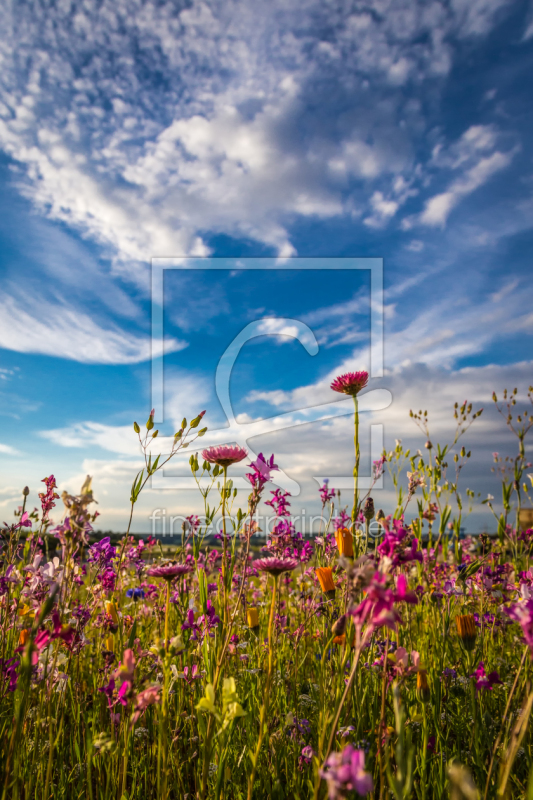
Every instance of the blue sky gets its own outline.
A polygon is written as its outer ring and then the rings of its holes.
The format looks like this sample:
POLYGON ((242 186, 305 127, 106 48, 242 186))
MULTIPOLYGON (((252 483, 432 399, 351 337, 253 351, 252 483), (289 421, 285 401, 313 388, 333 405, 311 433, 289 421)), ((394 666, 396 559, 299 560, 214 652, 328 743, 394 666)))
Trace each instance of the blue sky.
MULTIPOLYGON (((490 472, 491 451, 511 452, 514 446, 489 407, 492 389, 531 383, 533 201, 532 124, 533 5, 494 0, 335 2, 276 0, 265 2, 66 2, 20 3, 0 10, 0 267, 3 273, 0 300, 0 509, 8 519, 21 487, 28 483, 35 501, 40 479, 53 472, 62 488, 75 490, 87 472, 94 475, 102 526, 119 529, 125 522, 130 483, 138 461, 130 422, 144 419, 150 407, 151 257, 270 258, 271 273, 171 272, 165 286, 165 433, 184 415, 207 407, 206 423, 219 428, 225 421, 213 387, 217 358, 243 326, 262 317, 292 317, 307 323, 316 335, 320 351, 312 358, 292 339, 270 335, 246 345, 237 361, 231 387, 234 408, 247 421, 331 401, 328 381, 338 370, 368 366, 369 282, 364 273, 346 275, 333 269, 336 257, 383 257, 385 268, 385 376, 372 384, 392 391, 393 403, 371 419, 384 425, 387 447, 399 437, 416 448, 424 444, 408 418, 409 407, 429 407, 435 439, 453 436, 452 404, 467 397, 488 410, 468 436, 475 455, 463 484, 485 494, 495 488, 490 472), (331 259, 331 269, 304 276, 285 269, 293 256, 331 259)), ((350 421, 341 419, 259 437, 254 448, 276 453, 284 468, 302 486, 298 501, 312 508, 317 489, 312 475, 343 474, 350 466, 350 421)), ((141 504, 134 530, 147 531, 152 508, 198 511, 193 494, 152 491, 141 504)), ((481 529, 486 518, 481 511, 472 517, 472 529, 481 529)), ((391 498, 387 483, 378 502, 386 507, 391 498)))

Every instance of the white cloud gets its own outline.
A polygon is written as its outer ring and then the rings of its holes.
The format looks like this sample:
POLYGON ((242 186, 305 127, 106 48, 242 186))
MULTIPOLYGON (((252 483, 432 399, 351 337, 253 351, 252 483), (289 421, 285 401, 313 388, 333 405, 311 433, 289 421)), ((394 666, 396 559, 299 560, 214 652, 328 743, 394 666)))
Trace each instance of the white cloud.
POLYGON ((265 4, 220 0, 207 4, 197 0, 182 9, 169 2, 139 4, 134 0, 104 0, 96 6, 89 1, 44 8, 5 5, 0 22, 5 33, 1 48, 3 88, 0 94, 0 145, 20 166, 18 185, 44 215, 77 228, 114 258, 116 271, 141 284, 144 278, 142 267, 153 256, 206 255, 205 230, 249 238, 271 245, 283 258, 295 252, 286 226, 293 217, 328 217, 364 213, 372 196, 367 225, 385 225, 402 201, 385 188, 367 183, 392 180, 413 170, 414 138, 427 128, 422 101, 404 98, 397 88, 412 80, 423 98, 426 85, 434 98, 434 77, 448 74, 453 60, 453 37, 485 34, 494 26, 502 6, 501 0, 459 0, 404 3, 400 0, 375 0, 372 13, 311 0, 276 0, 265 4), (339 104, 355 111, 338 115, 339 104), (309 106, 321 108, 320 114, 309 114, 309 106))
POLYGON ((427 202, 419 220, 424 226, 444 226, 451 212, 461 199, 469 195, 485 184, 495 174, 508 166, 516 152, 516 148, 506 152, 497 151, 484 155, 495 146, 496 136, 494 129, 484 126, 474 126, 467 130, 456 145, 445 154, 436 152, 434 159, 437 164, 450 165, 452 169, 458 169, 470 163, 461 176, 452 181, 447 190, 432 197, 427 202))
MULTIPOLYGON (((152 347, 152 340, 147 336, 138 336, 115 327, 100 325, 95 318, 65 303, 36 302, 28 298, 21 300, 5 295, 0 300, 0 346, 18 352, 40 353, 87 363, 114 364, 131 364, 147 360, 160 354, 152 347)), ((186 342, 168 338, 163 346, 166 353, 178 351, 187 346, 186 342)))
POLYGON ((12 447, 12 446, 0 443, 0 453, 4 453, 8 455, 20 455, 19 451, 12 447))

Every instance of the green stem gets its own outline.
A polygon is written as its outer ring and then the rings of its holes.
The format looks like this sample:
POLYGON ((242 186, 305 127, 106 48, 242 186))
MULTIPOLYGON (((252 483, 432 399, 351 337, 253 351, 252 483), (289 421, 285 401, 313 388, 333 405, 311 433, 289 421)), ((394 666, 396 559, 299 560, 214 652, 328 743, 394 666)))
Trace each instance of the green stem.
POLYGON ((359 424, 358 403, 357 396, 353 396, 355 409, 354 420, 354 440, 355 460, 353 473, 354 481, 354 493, 352 513, 352 532, 355 533, 355 525, 357 517, 359 501, 358 496, 358 477, 360 456, 359 443, 359 424))
POLYGON ((262 744, 268 710, 269 699, 271 684, 273 661, 273 626, 276 602, 278 576, 274 576, 274 590, 272 596, 268 629, 268 645, 269 649, 268 664, 268 671, 263 702, 260 713, 259 734, 253 761, 252 771, 249 778, 247 800, 252 800, 254 782, 257 768, 257 764, 259 757, 262 744))

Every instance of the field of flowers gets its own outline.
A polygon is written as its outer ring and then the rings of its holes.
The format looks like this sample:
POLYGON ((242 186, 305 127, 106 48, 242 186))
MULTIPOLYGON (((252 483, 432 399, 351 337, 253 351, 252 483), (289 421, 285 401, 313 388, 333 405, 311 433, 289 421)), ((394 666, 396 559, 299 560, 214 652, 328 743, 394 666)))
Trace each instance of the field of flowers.
POLYGON ((320 490, 324 525, 312 540, 296 530, 291 518, 290 495, 268 485, 277 467, 273 456, 248 463, 249 496, 242 508, 231 478, 233 465, 248 457, 238 446, 213 447, 190 455, 190 467, 198 483, 202 517, 190 514, 172 562, 162 560, 159 543, 129 536, 136 503, 151 475, 185 447, 195 451, 204 413, 181 425, 170 453, 155 458, 153 411, 143 429, 133 423, 146 464, 131 485, 129 532, 118 542, 92 535, 94 499, 89 478, 77 497, 63 493, 64 514, 59 525, 49 519, 59 499, 53 475, 45 479, 40 509, 26 509, 27 488, 13 524, 4 524, 0 557, 0 609, 2 630, 0 667, 1 799, 87 798, 91 800, 242 798, 422 798, 533 798, 533 737, 529 723, 533 699, 533 572, 530 568, 533 531, 518 524, 524 508, 531 506, 525 436, 533 425, 532 408, 518 414, 516 389, 494 400, 518 446, 516 457, 503 460, 495 453, 493 469, 501 475, 503 511, 497 514, 491 497, 484 501, 494 515, 493 535, 462 539, 459 532, 475 496, 459 488, 461 473, 470 456, 460 440, 482 412, 465 403, 454 407, 455 427, 447 446, 431 442, 427 412, 411 413, 424 438, 418 453, 404 451, 400 441, 374 465, 375 480, 387 469, 396 490, 396 508, 375 510, 371 492, 359 492, 358 397, 369 377, 361 372, 338 376, 331 389, 354 397, 354 494, 346 508, 327 482, 320 490), (257 536, 257 508, 266 501, 276 520, 268 540, 257 536), (207 545, 206 533, 221 515, 221 532, 215 547, 207 545))

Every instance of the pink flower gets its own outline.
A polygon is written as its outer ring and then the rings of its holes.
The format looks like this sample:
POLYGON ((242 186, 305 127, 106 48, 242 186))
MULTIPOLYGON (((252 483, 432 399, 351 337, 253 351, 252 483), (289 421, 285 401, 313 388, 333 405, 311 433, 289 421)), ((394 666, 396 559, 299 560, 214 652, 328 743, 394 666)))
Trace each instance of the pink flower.
POLYGON ((190 573, 194 569, 190 566, 181 564, 168 564, 154 567, 150 567, 147 571, 147 575, 151 577, 162 578, 170 581, 177 577, 190 573))
POLYGON ((476 672, 471 677, 475 678, 476 682, 476 692, 483 690, 488 690, 492 691, 494 685, 499 684, 503 684, 497 671, 492 672, 487 676, 485 672, 484 663, 480 662, 476 672))
POLYGON ((512 619, 520 624, 527 644, 530 648, 530 652, 533 658, 533 599, 530 599, 525 602, 517 603, 508 608, 503 609, 504 613, 512 619))
POLYGON ((371 775, 364 771, 365 759, 365 754, 363 750, 357 750, 349 743, 341 753, 332 753, 325 762, 324 769, 320 770, 320 775, 326 780, 328 787, 329 800, 338 800, 347 797, 349 793, 354 791, 363 796, 373 791, 373 780, 371 775))
POLYGON ((160 687, 156 685, 149 687, 138 694, 135 701, 134 713, 132 718, 132 722, 135 723, 146 709, 149 706, 160 702, 160 687))
POLYGON ((215 463, 222 467, 226 467, 234 463, 238 463, 247 457, 248 453, 245 449, 237 445, 222 445, 220 446, 213 446, 202 451, 202 455, 205 460, 211 463, 215 463))
POLYGON ((367 386, 369 376, 367 371, 359 371, 357 372, 350 372, 336 377, 331 384, 331 389, 337 392, 355 396, 363 389, 367 386))
POLYGON ((282 573, 288 571, 292 571, 299 564, 298 559, 294 558, 265 557, 267 558, 256 559, 253 563, 254 567, 261 571, 266 572, 276 577, 282 573))

